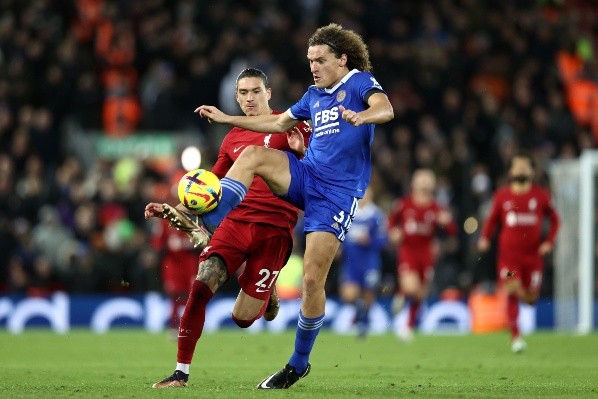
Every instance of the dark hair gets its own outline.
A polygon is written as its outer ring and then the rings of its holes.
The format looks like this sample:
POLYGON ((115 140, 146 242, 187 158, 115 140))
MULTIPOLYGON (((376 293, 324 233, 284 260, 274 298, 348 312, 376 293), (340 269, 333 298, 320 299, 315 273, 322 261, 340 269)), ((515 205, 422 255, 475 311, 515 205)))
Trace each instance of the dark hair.
POLYGON ((512 167, 515 159, 518 158, 525 158, 529 163, 532 169, 535 169, 535 162, 533 157, 530 152, 523 150, 519 150, 521 151, 517 151, 509 161, 507 170, 510 170, 512 167))
POLYGON ((363 71, 370 72, 372 68, 367 47, 361 36, 351 30, 344 29, 341 25, 332 23, 328 25, 317 29, 308 42, 308 46, 323 45, 327 45, 337 58, 341 58, 342 54, 346 54, 348 60, 347 63, 348 70, 356 69, 363 71))
POLYGON ((255 77, 260 78, 263 82, 265 87, 269 89, 269 85, 268 78, 264 72, 259 69, 255 68, 247 68, 243 70, 242 70, 237 77, 235 83, 237 87, 238 85, 238 81, 241 79, 249 77, 255 77))

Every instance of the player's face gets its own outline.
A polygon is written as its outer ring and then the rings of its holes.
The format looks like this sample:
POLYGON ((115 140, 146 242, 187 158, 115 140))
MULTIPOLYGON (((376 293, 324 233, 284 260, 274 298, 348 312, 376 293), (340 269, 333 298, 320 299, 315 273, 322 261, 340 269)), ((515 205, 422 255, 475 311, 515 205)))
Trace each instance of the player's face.
POLYGON ((426 195, 432 195, 434 192, 436 183, 434 174, 429 171, 419 171, 414 174, 412 184, 412 189, 414 193, 426 195))
POLYGON ((327 45, 317 45, 308 47, 307 57, 310 64, 310 68, 316 87, 321 88, 332 88, 338 83, 347 72, 346 61, 347 63, 347 57, 343 54, 341 58, 337 58, 327 45))
POLYGON ((263 80, 258 77, 246 77, 241 79, 237 82, 236 99, 244 113, 248 116, 253 116, 270 113, 269 100, 271 97, 271 89, 266 89, 263 80))
POLYGON ((525 157, 515 157, 512 162, 511 167, 509 171, 509 177, 513 180, 523 180, 523 178, 527 178, 529 180, 533 179, 534 172, 533 167, 529 159, 525 157))

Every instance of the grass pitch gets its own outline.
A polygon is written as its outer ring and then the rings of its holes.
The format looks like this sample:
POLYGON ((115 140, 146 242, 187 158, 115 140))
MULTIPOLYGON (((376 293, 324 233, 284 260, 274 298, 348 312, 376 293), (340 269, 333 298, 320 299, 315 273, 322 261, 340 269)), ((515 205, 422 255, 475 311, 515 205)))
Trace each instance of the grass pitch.
POLYGON ((409 345, 402 344, 392 335, 372 336, 361 342, 352 336, 340 336, 324 331, 320 334, 311 358, 312 373, 287 391, 259 391, 254 387, 265 377, 283 366, 291 353, 294 334, 250 334, 237 329, 203 336, 198 344, 188 388, 182 389, 154 390, 151 384, 171 374, 176 363, 176 343, 169 340, 165 334, 153 335, 137 330, 124 330, 98 335, 85 331, 74 331, 62 336, 44 331, 30 331, 18 336, 0 332, 0 398, 311 398, 587 398, 598 397, 598 335, 579 337, 549 333, 540 333, 527 337, 529 348, 525 354, 511 354, 507 334, 496 334, 480 336, 419 336, 409 345))

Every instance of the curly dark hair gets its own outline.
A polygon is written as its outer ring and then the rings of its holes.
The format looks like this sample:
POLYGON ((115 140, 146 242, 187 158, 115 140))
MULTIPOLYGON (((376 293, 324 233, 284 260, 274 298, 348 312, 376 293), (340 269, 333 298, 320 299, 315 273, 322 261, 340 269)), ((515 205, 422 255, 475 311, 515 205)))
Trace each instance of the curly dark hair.
POLYGON ((339 24, 332 23, 328 25, 318 28, 309 40, 308 43, 309 46, 322 45, 327 45, 338 59, 342 54, 346 54, 348 59, 347 64, 349 70, 356 69, 363 71, 370 72, 372 68, 367 47, 361 36, 353 31, 345 29, 339 24))

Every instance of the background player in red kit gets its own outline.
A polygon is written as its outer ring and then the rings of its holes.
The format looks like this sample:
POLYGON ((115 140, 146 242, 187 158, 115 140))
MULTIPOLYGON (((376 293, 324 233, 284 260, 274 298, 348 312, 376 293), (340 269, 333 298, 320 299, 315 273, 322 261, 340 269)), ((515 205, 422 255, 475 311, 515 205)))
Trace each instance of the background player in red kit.
MULTIPOLYGON (((292 250, 292 230, 297 221, 298 209, 275 196, 261 178, 256 176, 242 203, 229 213, 213 234, 209 244, 201 252, 198 274, 194 282, 179 328, 177 363, 174 374, 153 385, 154 388, 183 387, 187 385, 190 363, 204 324, 206 306, 216 290, 246 262, 244 272, 238 277, 241 289, 233 309, 232 319, 241 327, 246 328, 263 315, 280 269, 284 266, 292 250)), ((217 161, 212 170, 219 178, 223 177, 246 146, 255 145, 294 152, 298 157, 305 153, 305 144, 311 132, 310 126, 303 121, 288 134, 265 134, 234 127, 223 140, 217 161)), ((250 68, 242 71, 237 79, 236 98, 243 112, 249 116, 276 113, 269 108, 271 92, 266 75, 261 70, 250 68)), ((149 203, 145 212, 146 217, 163 217, 163 204, 149 203)))
POLYGON ((487 252, 490 246, 490 238, 499 227, 497 268, 499 280, 504 287, 507 297, 507 314, 511 335, 513 352, 521 352, 526 349, 526 343, 521 339, 517 322, 520 300, 531 305, 535 304, 539 296, 542 281, 543 263, 542 257, 552 251, 554 241, 560 225, 558 214, 552 205, 550 193, 533 183, 534 171, 534 162, 529 154, 521 153, 511 158, 508 170, 509 184, 494 193, 492 208, 483 228, 478 244, 478 251, 487 252), (544 239, 542 236, 542 229, 545 216, 550 219, 550 229, 544 239))
POLYGON ((409 299, 410 304, 407 325, 402 327, 399 331, 399 337, 405 341, 411 341, 421 303, 426 297, 432 277, 437 255, 437 249, 435 245, 435 238, 439 228, 445 229, 448 234, 456 234, 456 226, 449 211, 436 202, 434 195, 436 184, 435 174, 430 169, 419 169, 414 172, 411 185, 411 195, 400 200, 389 216, 389 238, 397 247, 397 272, 399 280, 399 291, 393 302, 393 312, 398 313, 401 309, 405 300, 409 299))
POLYGON ((197 274, 197 252, 185 233, 175 229, 168 228, 168 222, 164 220, 157 224, 152 236, 152 246, 161 252, 161 274, 164 291, 170 298, 172 302, 172 306, 171 315, 169 321, 169 327, 173 332, 177 332, 179 327, 179 310, 184 307, 187 301, 190 286, 197 274))

